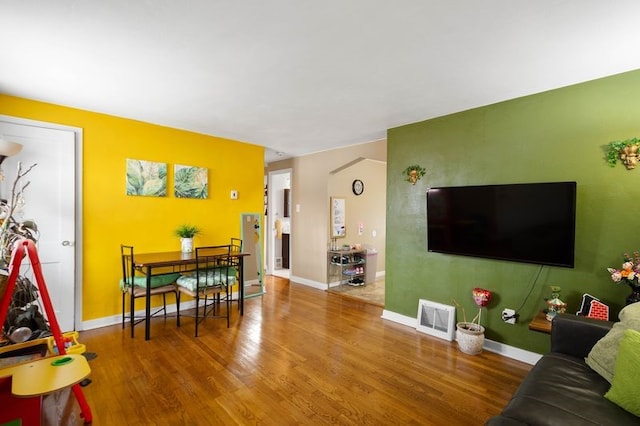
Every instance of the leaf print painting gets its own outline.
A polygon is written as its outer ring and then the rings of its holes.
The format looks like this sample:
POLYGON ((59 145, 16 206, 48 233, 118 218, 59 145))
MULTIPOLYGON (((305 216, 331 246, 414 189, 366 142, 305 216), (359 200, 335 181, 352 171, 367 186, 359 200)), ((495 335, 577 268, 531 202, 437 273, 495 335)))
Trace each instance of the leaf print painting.
POLYGON ((151 196, 159 197, 166 196, 167 192, 167 185, 166 181, 167 169, 167 164, 142 160, 127 159, 126 168, 126 195, 151 196))
POLYGON ((204 199, 208 198, 208 169, 190 166, 180 165, 174 165, 174 193, 177 198, 187 198, 204 199))

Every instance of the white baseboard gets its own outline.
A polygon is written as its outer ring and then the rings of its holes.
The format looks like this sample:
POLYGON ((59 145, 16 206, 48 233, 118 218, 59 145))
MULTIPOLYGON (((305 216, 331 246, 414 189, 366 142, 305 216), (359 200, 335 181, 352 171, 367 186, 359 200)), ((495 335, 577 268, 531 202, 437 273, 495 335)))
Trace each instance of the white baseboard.
MULTIPOLYGON (((487 339, 485 339, 483 349, 492 352, 532 365, 536 363, 542 356, 542 355, 498 342, 487 339)), ((417 318, 410 317, 387 310, 383 310, 381 318, 407 326, 415 329, 417 326, 417 318)))
POLYGON ((327 284, 325 283, 315 281, 300 277, 295 276, 291 276, 289 281, 301 284, 321 290, 327 290, 327 284))
MULTIPOLYGON (((80 324, 82 328, 78 331, 94 329, 117 324, 121 324, 122 320, 122 314, 118 314, 112 316, 104 317, 92 320, 84 321, 80 324)), ((181 309, 192 309, 195 305, 195 301, 190 301, 181 303, 181 309)), ((175 304, 167 304, 167 314, 176 313, 177 309, 175 304)), ((144 316, 145 312, 144 308, 135 312, 135 316, 144 316)), ((158 308, 152 308, 152 311, 158 308)))
MULTIPOLYGON (((296 276, 291 276, 289 281, 301 284, 321 290, 327 290, 329 286, 333 287, 340 283, 332 283, 329 285, 323 282, 319 282, 296 276)), ((376 273, 376 278, 385 277, 385 271, 381 271, 376 273)))
MULTIPOLYGON (((122 322, 122 315, 121 314, 90 320, 81 322, 81 327, 78 331, 89 330, 119 324, 122 322)), ((195 308, 195 300, 191 300, 186 302, 180 302, 181 311, 195 308)), ((174 304, 167 304, 167 314, 175 314, 177 311, 175 302, 174 304)), ((136 310, 135 315, 139 317, 143 317, 145 313, 145 309, 136 310)), ((232 299, 237 299, 238 294, 236 292, 232 293, 232 299)), ((157 310, 159 307, 152 307, 152 311, 157 310)))

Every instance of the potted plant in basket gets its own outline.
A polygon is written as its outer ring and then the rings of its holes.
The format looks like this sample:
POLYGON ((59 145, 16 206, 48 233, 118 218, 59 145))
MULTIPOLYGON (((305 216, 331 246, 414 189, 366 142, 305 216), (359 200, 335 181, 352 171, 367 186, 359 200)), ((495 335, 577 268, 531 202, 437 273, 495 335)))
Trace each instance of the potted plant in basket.
POLYGON ((201 229, 196 226, 187 224, 181 224, 175 231, 176 236, 180 237, 181 241, 181 251, 184 253, 191 253, 193 250, 193 238, 197 235, 201 233, 201 229))
MULTIPOLYGON (((479 308, 478 314, 473 318, 471 322, 467 322, 464 308, 462 308, 463 316, 463 322, 456 323, 458 347, 464 353, 474 355, 482 352, 484 341, 484 336, 485 328, 480 324, 481 318, 482 308, 488 304, 491 298, 491 292, 481 288, 474 288, 472 293, 475 302, 479 308)), ((459 307, 458 303, 454 301, 455 305, 459 307)))

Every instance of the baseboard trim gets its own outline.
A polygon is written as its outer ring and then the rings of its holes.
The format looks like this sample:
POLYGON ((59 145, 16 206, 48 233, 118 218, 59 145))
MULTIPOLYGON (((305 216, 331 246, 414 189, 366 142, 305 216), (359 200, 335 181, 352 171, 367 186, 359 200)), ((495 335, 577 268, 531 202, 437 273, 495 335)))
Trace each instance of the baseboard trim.
POLYGON ((327 290, 327 284, 325 283, 315 281, 300 277, 294 276, 292 275, 290 278, 290 282, 293 282, 299 284, 305 285, 316 289, 323 290, 327 290))
MULTIPOLYGON (((334 283, 328 284, 323 282, 319 282, 296 276, 290 276, 290 281, 295 283, 305 285, 317 289, 326 291, 330 287, 336 286, 339 283, 334 283)), ((385 277, 385 271, 381 271, 376 273, 376 279, 381 277, 385 277)))
MULTIPOLYGON (((536 353, 487 339, 485 339, 483 349, 492 352, 532 365, 536 363, 543 355, 536 353)), ((381 318, 390 321, 415 329, 417 326, 417 318, 410 317, 387 310, 383 310, 381 318)), ((425 335, 425 338, 436 338, 426 335, 425 335)))
MULTIPOLYGON (((113 315, 113 316, 104 317, 93 320, 83 321, 81 324, 81 328, 76 331, 81 331, 90 330, 122 323, 122 318, 121 314, 113 315)), ((181 302, 180 306, 182 310, 187 310, 195 308, 195 300, 191 300, 186 302, 181 302)), ((175 314, 177 311, 175 302, 174 304, 167 304, 167 314, 175 314)), ((136 310, 135 315, 141 317, 145 315, 145 309, 136 310)), ((239 293, 235 292, 231 294, 232 299, 236 300, 239 293)), ((157 306, 152 307, 152 311, 157 310, 157 306)), ((128 326, 127 322, 124 326, 128 326)))
MULTIPOLYGON (((119 324, 121 324, 122 320, 121 314, 105 317, 104 317, 93 320, 84 321, 81 323, 82 329, 77 331, 89 330, 119 324)), ((190 309, 195 307, 195 301, 190 301, 181 303, 181 309, 190 309)), ((176 308, 176 304, 167 304, 167 314, 175 314, 177 310, 176 308)), ((144 316, 145 312, 144 308, 135 312, 135 316, 144 316)), ((152 311, 158 308, 156 307, 152 307, 152 311)), ((124 325, 128 327, 128 323, 124 325)))

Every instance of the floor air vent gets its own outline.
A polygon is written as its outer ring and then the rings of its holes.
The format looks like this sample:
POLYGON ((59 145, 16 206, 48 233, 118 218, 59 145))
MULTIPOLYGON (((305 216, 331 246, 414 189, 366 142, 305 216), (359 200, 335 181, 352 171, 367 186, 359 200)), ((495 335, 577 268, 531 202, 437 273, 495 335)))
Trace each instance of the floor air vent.
POLYGON ((417 324, 417 331, 450 341, 454 341, 455 331, 455 307, 421 299, 419 301, 417 324))

